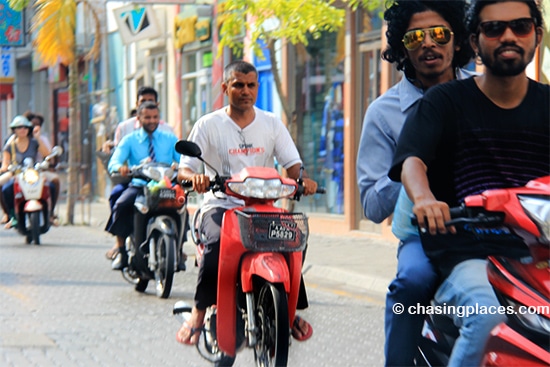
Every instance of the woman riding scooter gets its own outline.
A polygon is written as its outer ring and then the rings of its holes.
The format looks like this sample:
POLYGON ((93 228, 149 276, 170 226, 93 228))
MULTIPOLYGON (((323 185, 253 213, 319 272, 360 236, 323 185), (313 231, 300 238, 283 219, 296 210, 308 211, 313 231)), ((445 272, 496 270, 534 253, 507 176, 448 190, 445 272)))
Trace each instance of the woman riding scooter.
MULTIPOLYGON (((15 117, 9 126, 12 130, 13 136, 9 138, 3 149, 2 156, 2 164, 0 168, 0 173, 4 174, 10 165, 19 165, 27 158, 36 159, 38 153, 43 156, 47 156, 52 152, 44 145, 40 139, 33 138, 33 124, 25 117, 20 115, 15 117)), ((14 215, 14 179, 12 178, 2 186, 2 196, 5 203, 10 219, 6 226, 7 229, 16 226, 17 222, 14 215)), ((53 197, 56 191, 53 184, 49 181, 50 191, 52 194, 52 202, 56 202, 56 198, 53 197)))

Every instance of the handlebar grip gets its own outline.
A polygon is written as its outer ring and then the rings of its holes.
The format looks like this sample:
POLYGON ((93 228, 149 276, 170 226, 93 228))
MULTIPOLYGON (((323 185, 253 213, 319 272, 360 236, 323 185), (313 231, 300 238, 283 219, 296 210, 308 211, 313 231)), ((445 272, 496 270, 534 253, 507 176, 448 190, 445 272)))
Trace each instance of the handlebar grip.
POLYGON ((454 207, 450 208, 450 214, 451 218, 455 218, 465 216, 466 212, 466 210, 464 206, 460 206, 458 207, 454 207))
POLYGON ((316 193, 321 194, 325 194, 326 192, 326 188, 324 187, 318 187, 316 191, 316 193))
POLYGON ((192 188, 193 186, 193 184, 191 180, 182 180, 180 183, 180 185, 184 188, 192 188))
MULTIPOLYGON (((465 207, 463 206, 458 206, 460 207, 455 207, 449 208, 450 212, 450 215, 451 219, 458 218, 464 217, 467 216, 467 211, 465 207)), ((413 214, 411 214, 411 224, 415 226, 418 226, 418 221, 417 217, 413 214)), ((451 220, 451 221, 444 223, 447 225, 445 226, 450 226, 454 224, 455 223, 451 220)))

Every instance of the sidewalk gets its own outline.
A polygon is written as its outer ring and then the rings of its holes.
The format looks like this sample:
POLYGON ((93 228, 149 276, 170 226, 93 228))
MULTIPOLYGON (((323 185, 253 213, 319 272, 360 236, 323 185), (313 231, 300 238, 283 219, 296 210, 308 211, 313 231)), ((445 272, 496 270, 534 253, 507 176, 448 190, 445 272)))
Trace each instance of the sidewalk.
MULTIPOLYGON (((322 279, 337 287, 351 287, 364 292, 374 292, 378 295, 385 295, 387 287, 395 274, 397 262, 396 258, 397 244, 374 235, 356 231, 343 236, 325 235, 310 233, 306 259, 303 270, 305 276, 311 279, 322 279)), ((74 210, 74 222, 77 226, 82 224, 97 227, 103 230, 109 215, 109 207, 106 199, 97 199, 90 204, 77 201, 74 210)), ((62 223, 66 223, 66 201, 58 202, 58 214, 62 223)), ((194 253, 190 244, 186 244, 185 252, 194 253)))

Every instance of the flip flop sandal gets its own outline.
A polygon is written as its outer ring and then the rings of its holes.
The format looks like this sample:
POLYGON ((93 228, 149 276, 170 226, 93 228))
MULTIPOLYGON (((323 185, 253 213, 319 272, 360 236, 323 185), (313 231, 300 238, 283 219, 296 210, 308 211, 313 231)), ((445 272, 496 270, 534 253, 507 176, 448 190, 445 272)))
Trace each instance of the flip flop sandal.
POLYGON ((118 248, 112 248, 106 252, 105 257, 109 260, 114 260, 116 256, 117 256, 120 251, 118 248))
POLYGON ((186 320, 183 323, 183 327, 184 327, 189 330, 190 330, 190 332, 189 336, 185 340, 183 339, 179 336, 179 331, 176 335, 176 340, 180 343, 187 345, 195 345, 198 341, 198 340, 194 343, 191 342, 191 338, 196 334, 201 332, 203 329, 203 327, 195 328, 190 327, 186 320))
POLYGON ((291 330, 292 335, 296 340, 300 341, 304 341, 308 339, 312 336, 313 330, 311 324, 310 324, 299 316, 297 315, 296 315, 293 323, 292 332, 291 330), (306 325, 308 328, 306 332, 304 333, 303 334, 302 329, 300 326, 300 322, 303 321, 303 325, 306 325))

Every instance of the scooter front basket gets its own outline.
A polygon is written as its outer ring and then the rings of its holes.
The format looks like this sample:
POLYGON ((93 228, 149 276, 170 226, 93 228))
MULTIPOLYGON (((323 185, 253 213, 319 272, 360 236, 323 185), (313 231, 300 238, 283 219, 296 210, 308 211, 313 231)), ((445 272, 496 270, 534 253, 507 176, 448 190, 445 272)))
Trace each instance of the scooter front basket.
POLYGON ((236 211, 239 223, 241 239, 244 247, 249 250, 253 251, 268 252, 290 252, 303 251, 306 245, 309 232, 308 225, 308 219, 306 215, 302 213, 263 213, 259 212, 251 213, 247 213, 240 211, 236 211))

